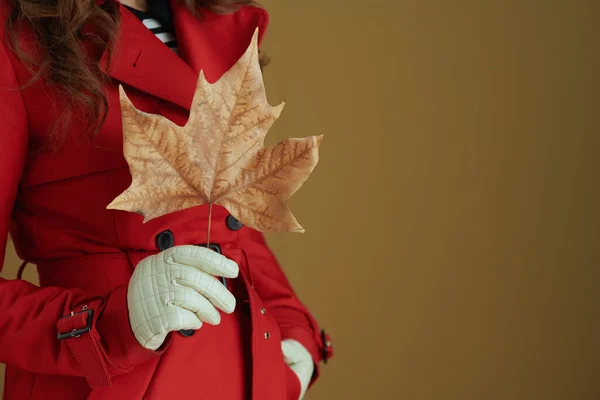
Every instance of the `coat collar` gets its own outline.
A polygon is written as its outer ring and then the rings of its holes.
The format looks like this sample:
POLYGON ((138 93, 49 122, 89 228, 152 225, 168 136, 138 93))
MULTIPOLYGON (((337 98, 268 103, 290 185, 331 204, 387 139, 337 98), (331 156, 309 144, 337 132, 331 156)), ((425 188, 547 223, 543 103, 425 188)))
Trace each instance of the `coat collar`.
MULTIPOLYGON (((201 18, 197 19, 180 0, 168 0, 171 7, 175 32, 178 42, 179 56, 166 46, 148 30, 138 18, 120 3, 121 27, 108 73, 112 78, 145 92, 189 110, 200 70, 204 70, 206 78, 210 81, 215 81, 234 64, 246 49, 256 28, 259 27, 259 44, 268 23, 268 15, 264 10, 253 7, 246 7, 233 14, 227 15, 219 15, 203 10, 201 18)), ((106 71, 107 53, 105 50, 100 60, 100 64, 106 71)))
MULTIPOLYGON (((118 81, 159 98, 166 100, 187 109, 190 105, 199 72, 186 63, 185 57, 180 57, 161 42, 134 14, 120 3, 121 24, 111 63, 107 71, 110 76, 118 81)), ((176 27, 179 23, 179 16, 188 10, 181 10, 184 6, 177 1, 171 0, 176 27)), ((184 34, 179 35, 179 27, 175 32, 180 43, 191 39, 184 34)), ((108 54, 105 50, 100 61, 102 66, 106 67, 108 54)), ((193 51, 203 52, 195 46, 192 46, 193 51)), ((190 14, 194 24, 198 24, 194 17, 190 14)))
MULTIPOLYGON (((259 27, 259 44, 268 23, 268 16, 264 10, 253 7, 246 7, 233 14, 227 15, 219 15, 203 11, 203 16, 198 19, 178 0, 169 0, 171 5, 175 32, 178 42, 179 56, 162 43, 133 13, 120 4, 121 25, 110 67, 106 69, 107 55, 106 51, 101 55, 100 66, 118 83, 123 83, 127 92, 129 86, 178 106, 185 110, 189 110, 192 102, 200 70, 204 71, 206 78, 209 82, 214 82, 234 64, 244 52, 249 44, 255 30, 259 27)), ((94 146, 120 150, 123 142, 121 120, 113 113, 120 108, 118 91, 112 87, 109 98, 109 116, 101 129, 93 140, 94 146)), ((158 108, 162 114, 165 110, 159 104, 158 108)))

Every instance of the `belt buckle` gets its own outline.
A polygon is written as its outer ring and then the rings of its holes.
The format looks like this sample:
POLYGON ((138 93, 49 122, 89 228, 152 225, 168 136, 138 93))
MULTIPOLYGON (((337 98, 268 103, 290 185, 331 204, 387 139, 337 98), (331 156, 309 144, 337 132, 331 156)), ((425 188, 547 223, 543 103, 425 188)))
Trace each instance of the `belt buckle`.
POLYGON ((69 338, 78 337, 83 334, 89 333, 91 331, 93 320, 93 309, 88 309, 76 312, 72 312, 68 315, 62 317, 61 319, 70 318, 83 313, 87 313, 86 326, 79 329, 74 329, 70 332, 64 333, 59 332, 57 338, 60 340, 68 339, 69 338))

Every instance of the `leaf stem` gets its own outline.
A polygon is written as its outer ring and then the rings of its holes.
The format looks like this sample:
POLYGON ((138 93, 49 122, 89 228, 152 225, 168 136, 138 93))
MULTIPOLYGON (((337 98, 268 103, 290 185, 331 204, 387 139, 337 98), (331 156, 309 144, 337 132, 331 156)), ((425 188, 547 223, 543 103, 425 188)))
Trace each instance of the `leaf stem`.
POLYGON ((209 248, 210 242, 211 223, 212 217, 212 210, 213 202, 209 203, 208 225, 207 242, 206 244, 207 248, 209 248))

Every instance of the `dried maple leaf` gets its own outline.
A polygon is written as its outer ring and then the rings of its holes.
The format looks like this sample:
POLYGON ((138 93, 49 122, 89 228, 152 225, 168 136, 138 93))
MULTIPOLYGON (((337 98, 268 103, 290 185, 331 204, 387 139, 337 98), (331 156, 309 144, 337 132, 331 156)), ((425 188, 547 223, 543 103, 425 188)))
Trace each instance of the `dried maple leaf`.
POLYGON ((239 61, 214 84, 208 83, 201 71, 196 88, 188 122, 182 128, 160 115, 152 115, 137 110, 120 87, 124 140, 124 154, 130 168, 132 183, 127 189, 110 203, 107 208, 142 213, 145 222, 163 215, 202 204, 217 204, 223 206, 237 219, 246 225, 261 231, 304 231, 287 207, 286 202, 308 177, 318 161, 318 147, 323 136, 315 136, 299 139, 288 139, 270 147, 263 147, 265 134, 283 110, 283 103, 275 108, 268 104, 258 59, 258 31, 256 31, 250 45, 239 61))

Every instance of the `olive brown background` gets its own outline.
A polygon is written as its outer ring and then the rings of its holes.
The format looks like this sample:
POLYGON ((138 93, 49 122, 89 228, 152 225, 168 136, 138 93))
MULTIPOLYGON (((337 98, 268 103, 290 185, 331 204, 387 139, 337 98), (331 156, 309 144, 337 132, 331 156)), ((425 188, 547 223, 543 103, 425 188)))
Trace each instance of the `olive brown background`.
MULTIPOLYGON (((290 206, 308 232, 268 236, 298 293, 334 339, 336 354, 306 399, 545 399, 600 399, 600 209, 600 111, 600 3, 596 0, 547 1, 339 0, 263 0, 272 17, 264 47, 273 59, 264 74, 271 103, 288 102, 284 113, 269 135, 272 141, 324 132, 320 163, 311 178, 292 200, 290 206)), ((19 261, 10 250, 2 276, 14 278, 19 261)))

